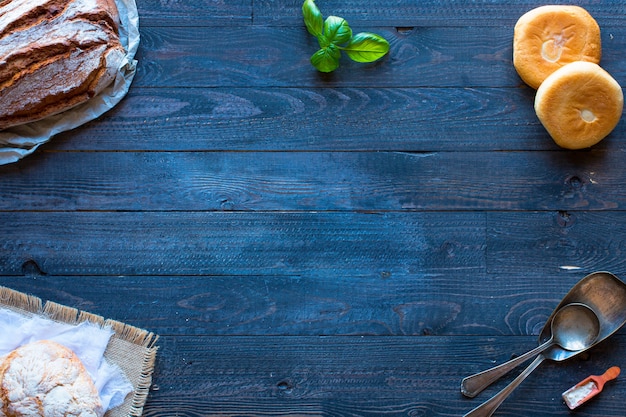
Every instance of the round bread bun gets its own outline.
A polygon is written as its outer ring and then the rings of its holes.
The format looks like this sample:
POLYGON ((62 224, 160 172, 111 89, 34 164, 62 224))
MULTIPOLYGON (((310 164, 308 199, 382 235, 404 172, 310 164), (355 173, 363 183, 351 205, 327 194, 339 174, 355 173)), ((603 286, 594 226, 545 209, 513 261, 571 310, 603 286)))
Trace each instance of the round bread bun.
POLYGON ((562 66, 575 61, 584 61, 599 63, 601 58, 601 44, 600 29, 594 18, 582 7, 569 5, 549 5, 538 7, 526 13, 520 17, 514 28, 513 55, 514 66, 522 80, 531 87, 537 89, 545 79, 549 75, 562 66))
POLYGON ((557 145, 567 149, 582 149, 595 145, 608 135, 616 126, 621 117, 623 108, 623 93, 621 87, 611 75, 595 63, 579 61, 565 65, 548 76, 538 89, 535 97, 534 108, 539 119, 557 145))
POLYGON ((100 398, 93 381, 80 360, 73 351, 55 342, 49 341, 38 341, 21 346, 6 355, 0 365, 0 417, 101 417, 104 413, 100 398))

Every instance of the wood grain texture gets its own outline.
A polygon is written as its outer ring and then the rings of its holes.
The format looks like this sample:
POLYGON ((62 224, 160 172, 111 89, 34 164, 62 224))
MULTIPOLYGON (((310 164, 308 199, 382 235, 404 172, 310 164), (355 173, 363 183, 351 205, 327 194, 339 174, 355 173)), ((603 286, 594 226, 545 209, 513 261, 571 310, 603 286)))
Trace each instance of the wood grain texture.
MULTIPOLYGON (((246 416, 271 415, 286 416, 299 415, 334 416, 448 416, 466 413, 511 380, 514 373, 476 399, 462 398, 458 385, 463 377, 509 358, 511 351, 523 351, 537 345, 532 339, 509 337, 478 338, 474 337, 431 338, 427 337, 358 337, 260 337, 248 338, 196 337, 168 339, 164 342, 158 377, 164 382, 152 395, 145 415, 161 415, 173 403, 182 405, 179 411, 182 416, 237 414, 246 416), (458 357, 466 358, 463 366, 458 366, 458 357), (168 351, 178 352, 181 356, 167 355, 168 351), (195 388, 189 390, 179 389, 190 385, 195 388), (207 355, 206 345, 213 347, 207 355)), ((528 406, 532 404, 534 415, 551 416, 568 415, 560 393, 587 375, 606 369, 620 357, 619 349, 626 342, 621 335, 609 346, 599 347, 583 360, 573 359, 566 365, 546 362, 517 389, 501 407, 498 415, 528 416, 528 406)), ((589 409, 593 415, 620 416, 623 409, 622 396, 626 387, 620 381, 606 386, 605 391, 589 409)))
POLYGON ((411 211, 534 210, 546 211, 583 210, 623 210, 626 205, 626 195, 621 184, 624 170, 621 163, 626 157, 623 151, 598 149, 591 152, 432 152, 426 153, 386 152, 69 152, 40 154, 33 157, 31 168, 15 166, 0 167, 0 210, 11 211, 18 200, 20 210, 93 211, 284 211, 411 211))
MULTIPOLYGON (((451 0, 440 1, 432 0, 415 2, 411 0, 367 0, 322 0, 316 2, 324 16, 335 15, 345 18, 352 26, 369 25, 373 23, 383 26, 400 26, 406 29, 416 27, 431 26, 446 27, 481 26, 493 26, 506 25, 512 27, 520 16, 533 8, 546 4, 545 2, 529 0, 512 2, 504 0, 484 0, 468 2, 462 2, 451 0)), ((273 26, 295 26, 302 23, 301 10, 302 0, 254 0, 254 23, 258 25, 273 26)), ((601 25, 621 22, 620 16, 625 12, 623 4, 612 2, 599 2, 591 0, 575 1, 562 1, 558 4, 573 4, 586 8, 601 25)))
POLYGON ((514 213, 501 212, 489 214, 487 237, 488 241, 487 258, 488 270, 495 273, 506 271, 513 273, 517 271, 531 270, 548 274, 560 269, 623 271, 626 264, 623 254, 625 226, 624 212, 620 211, 600 214, 586 211, 562 211, 551 213, 527 213, 522 220, 514 213))
POLYGON ((140 28, 154 26, 160 27, 171 26, 203 26, 220 27, 238 25, 248 25, 252 23, 252 2, 248 0, 204 0, 190 1, 168 0, 136 0, 140 21, 140 28))
MULTIPOLYGON (((407 30, 420 26, 487 26, 508 25, 513 26, 519 17, 530 9, 545 4, 537 1, 520 1, 512 3, 507 1, 478 1, 465 4, 453 1, 422 1, 400 0, 388 1, 372 0, 365 2, 361 0, 355 1, 322 0, 317 4, 324 16, 334 15, 344 17, 354 28, 365 25, 394 26, 407 30)), ((303 24, 300 0, 257 0, 253 2, 240 0, 219 1, 215 0, 188 1, 184 2, 172 0, 137 0, 142 27, 190 26, 219 27, 255 25, 262 26, 299 26, 303 24)), ((575 4, 586 8, 601 25, 616 23, 620 23, 620 15, 624 13, 624 6, 611 2, 588 1, 563 1, 562 4, 575 4)))
POLYGON ((332 335, 401 336, 445 336, 482 335, 487 336, 538 335, 558 302, 579 279, 579 274, 563 271, 557 274, 487 274, 478 270, 454 270, 431 273, 393 271, 383 271, 377 276, 356 276, 349 273, 308 276, 249 275, 241 276, 215 275, 161 276, 157 275, 89 276, 63 276, 44 274, 31 260, 22 266, 23 275, 0 278, 0 285, 5 286, 106 317, 114 317, 138 327, 150 329, 158 334, 174 336, 199 335, 248 336, 252 335, 303 336, 332 335), (124 303, 111 303, 116 299, 128 301, 124 303))
MULTIPOLYGON (((142 31, 142 47, 138 54, 139 68, 135 82, 135 86, 206 87, 246 85, 253 86, 293 86, 302 87, 319 85, 320 81, 329 86, 423 86, 442 85, 451 86, 468 85, 461 80, 462 75, 454 61, 468 59, 468 48, 459 47, 455 38, 445 45, 433 45, 447 39, 436 33, 447 29, 425 28, 407 39, 395 41, 392 33, 386 30, 379 34, 389 38, 392 52, 381 61, 371 64, 359 64, 343 59, 343 70, 327 75, 320 74, 310 65, 309 58, 318 48, 316 40, 308 34, 304 28, 274 28, 262 27, 224 28, 219 35, 215 31, 192 27, 188 28, 147 28, 142 31)), ((509 86, 518 83, 518 78, 511 66, 482 61, 484 66, 490 68, 490 76, 479 70, 464 75, 483 79, 468 82, 474 86, 502 85, 502 79, 507 77, 509 86)), ((495 53, 494 48, 501 49, 509 56, 511 34, 499 29, 501 36, 484 34, 482 53, 488 56, 495 53), (496 38, 495 42, 486 42, 487 38, 496 38)), ((479 42, 478 30, 473 34, 463 34, 472 42, 479 42)))
POLYGON ((226 274, 332 276, 348 273, 359 276, 378 276, 382 273, 437 271, 452 269, 471 270, 484 267, 481 251, 484 244, 484 215, 480 213, 450 213, 444 216, 426 213, 415 215, 363 213, 268 213, 261 215, 246 213, 202 213, 174 212, 0 212, 0 274, 8 275, 19 274, 24 263, 31 260, 36 262, 44 273, 82 275, 208 274, 215 275, 226 274))
POLYGON ((411 273, 456 270, 486 270, 500 274, 523 270, 554 274, 572 268, 578 272, 605 269, 619 274, 624 268, 621 252, 622 212, 582 213, 554 212, 380 213, 266 213, 261 216, 249 213, 143 212, 49 212, 5 212, 0 215, 0 231, 3 238, 0 248, 0 267, 3 275, 19 275, 25 262, 35 261, 44 273, 55 275, 71 274, 76 275, 144 275, 148 274, 219 275, 227 274, 316 276, 346 274, 361 276, 379 276, 384 273, 411 273), (124 234, 130 234, 134 239, 126 239, 124 234))
MULTIPOLYGON (((539 122, 533 110, 534 92, 527 88, 515 89, 475 88, 301 88, 212 88, 208 89, 192 88, 133 88, 121 104, 98 120, 74 131, 55 137, 52 142, 54 150, 74 150, 275 151, 307 150, 312 151, 379 151, 386 150, 407 151, 558 150, 539 122), (506 128, 511 134, 501 135, 506 128)), ((599 150, 615 145, 615 141, 607 140, 599 145, 599 150)))
MULTIPOLYGON (((358 0, 343 1, 333 0, 322 0, 317 3, 324 16, 335 15, 343 17, 355 28, 364 25, 396 26, 406 30, 419 26, 457 27, 462 26, 495 26, 504 24, 513 26, 519 17, 529 9, 545 4, 537 1, 520 1, 516 2, 483 0, 465 4, 453 1, 422 1, 417 3, 410 0, 394 0, 390 1, 370 0, 366 1, 358 0)), ((303 25, 301 9, 302 0, 255 0, 254 2, 242 0, 201 0, 184 2, 173 0, 136 0, 142 27, 165 27, 169 26, 202 27, 218 27, 254 25, 263 26, 299 26, 303 25)), ((610 2, 599 2, 589 0, 576 2, 565 1, 561 4, 575 4, 586 8, 602 25, 621 22, 619 16, 624 13, 623 5, 610 2)))
MULTIPOLYGON (((513 29, 509 26, 419 27, 409 33, 399 34, 395 28, 375 26, 362 29, 383 35, 390 43, 390 53, 375 63, 365 64, 353 62, 344 55, 339 69, 329 74, 320 73, 309 63, 310 56, 319 49, 316 39, 309 34, 304 27, 237 26, 216 30, 200 27, 148 27, 141 30, 142 42, 137 55, 139 65, 134 87, 312 87, 316 86, 341 87, 518 87, 523 85, 512 64, 513 29)), ((603 33, 603 66, 620 84, 626 80, 624 57, 620 52, 626 48, 625 27, 605 26, 603 33)))

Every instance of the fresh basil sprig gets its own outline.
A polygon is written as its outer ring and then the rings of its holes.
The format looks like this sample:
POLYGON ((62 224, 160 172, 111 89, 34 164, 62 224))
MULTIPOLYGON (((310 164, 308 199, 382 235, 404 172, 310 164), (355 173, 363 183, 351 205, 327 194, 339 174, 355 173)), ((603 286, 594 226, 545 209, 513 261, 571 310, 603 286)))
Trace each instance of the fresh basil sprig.
POLYGON ((373 62, 384 56, 389 50, 389 44, 386 39, 374 33, 362 32, 353 36, 352 31, 345 19, 335 16, 330 16, 324 21, 319 9, 313 0, 305 0, 302 7, 302 11, 306 27, 309 33, 317 38, 320 49, 311 56, 311 64, 321 72, 330 72, 339 67, 339 62, 342 50, 353 60, 357 62, 373 62))

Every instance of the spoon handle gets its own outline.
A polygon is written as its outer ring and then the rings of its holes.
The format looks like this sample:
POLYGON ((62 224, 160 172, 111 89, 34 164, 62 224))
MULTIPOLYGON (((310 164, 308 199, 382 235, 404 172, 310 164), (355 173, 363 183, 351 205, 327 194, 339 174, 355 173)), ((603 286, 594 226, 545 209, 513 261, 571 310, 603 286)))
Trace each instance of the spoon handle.
POLYGON ((517 386, 519 386, 524 379, 538 367, 545 358, 543 355, 538 355, 536 359, 517 377, 512 382, 491 398, 465 415, 464 417, 490 417, 495 411, 517 386))
POLYGON ((522 363, 541 352, 551 345, 553 341, 549 340, 548 341, 529 351, 524 354, 510 360, 497 366, 465 378, 461 382, 461 391, 464 396, 471 398, 473 398, 491 384, 522 363))

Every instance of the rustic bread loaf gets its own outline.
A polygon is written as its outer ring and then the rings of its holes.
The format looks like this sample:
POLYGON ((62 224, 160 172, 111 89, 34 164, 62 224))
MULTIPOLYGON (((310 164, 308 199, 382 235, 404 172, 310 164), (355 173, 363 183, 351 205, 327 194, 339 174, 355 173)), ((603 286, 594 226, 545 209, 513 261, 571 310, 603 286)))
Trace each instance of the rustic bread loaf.
POLYGON ((80 360, 70 349, 51 341, 38 341, 20 347, 6 355, 0 365, 0 417, 101 417, 104 412, 96 387, 80 360))
POLYGON ((113 81, 126 54, 119 38, 119 16, 114 0, 0 0, 0 129, 41 119, 81 104, 100 92, 113 81))

